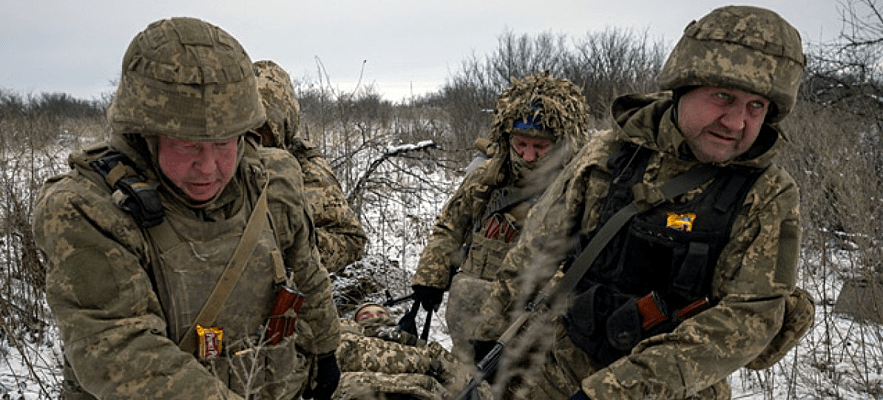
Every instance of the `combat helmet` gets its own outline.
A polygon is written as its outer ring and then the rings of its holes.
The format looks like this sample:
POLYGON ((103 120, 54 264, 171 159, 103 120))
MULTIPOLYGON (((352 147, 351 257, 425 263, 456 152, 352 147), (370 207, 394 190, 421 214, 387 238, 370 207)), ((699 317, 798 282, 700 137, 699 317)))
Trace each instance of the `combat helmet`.
POLYGON ((520 80, 514 77, 510 78, 511 85, 502 92, 495 105, 492 129, 487 139, 492 143, 496 143, 501 147, 495 154, 509 154, 509 139, 512 135, 541 136, 557 142, 566 135, 574 142, 575 148, 580 147, 588 139, 589 125, 589 117, 588 108, 579 88, 568 79, 553 77, 547 71, 534 73, 520 80))
POLYGON ((796 29, 776 13, 763 8, 747 6, 729 6, 716 9, 701 19, 690 23, 663 66, 657 80, 661 90, 671 90, 691 86, 715 86, 733 88, 761 95, 771 100, 774 105, 767 116, 769 123, 778 122, 790 113, 793 109, 806 62, 799 33, 796 29))
POLYGON ((294 89, 289 74, 275 62, 268 60, 262 60, 254 63, 254 70, 257 80, 258 89, 267 117, 266 124, 259 130, 268 130, 274 141, 273 146, 286 148, 294 142, 297 132, 300 114, 300 106, 294 95, 294 89))
POLYGON ((116 94, 107 112, 109 122, 114 132, 147 136, 162 136, 195 141, 223 140, 239 136, 263 123, 266 117, 258 95, 252 62, 243 47, 229 34, 220 28, 195 18, 178 17, 154 22, 134 37, 123 58, 122 73, 116 94))

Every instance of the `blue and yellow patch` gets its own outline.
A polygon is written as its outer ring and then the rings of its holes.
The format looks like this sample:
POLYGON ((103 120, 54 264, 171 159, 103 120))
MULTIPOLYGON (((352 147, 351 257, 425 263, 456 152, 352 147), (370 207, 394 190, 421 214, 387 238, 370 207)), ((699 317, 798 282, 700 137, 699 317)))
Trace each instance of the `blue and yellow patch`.
POLYGON ((696 213, 679 213, 669 212, 667 216, 667 220, 666 227, 669 228, 678 230, 688 232, 692 231, 693 224, 696 217, 696 213))

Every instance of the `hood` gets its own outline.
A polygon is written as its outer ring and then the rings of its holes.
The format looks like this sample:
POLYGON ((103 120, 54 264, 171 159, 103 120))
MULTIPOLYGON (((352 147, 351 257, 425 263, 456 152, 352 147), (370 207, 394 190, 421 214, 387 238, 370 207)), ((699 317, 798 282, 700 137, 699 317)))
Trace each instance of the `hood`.
MULTIPOLYGON (((630 142, 681 158, 695 160, 687 146, 684 135, 674 122, 674 110, 671 92, 661 92, 657 93, 629 95, 618 97, 611 106, 611 113, 614 120, 614 129, 618 140, 630 142)), ((715 164, 722 166, 735 165, 758 168, 764 168, 770 165, 773 159, 781 150, 788 139, 777 125, 765 123, 762 127, 757 139, 750 149, 744 154, 730 161, 715 164)))

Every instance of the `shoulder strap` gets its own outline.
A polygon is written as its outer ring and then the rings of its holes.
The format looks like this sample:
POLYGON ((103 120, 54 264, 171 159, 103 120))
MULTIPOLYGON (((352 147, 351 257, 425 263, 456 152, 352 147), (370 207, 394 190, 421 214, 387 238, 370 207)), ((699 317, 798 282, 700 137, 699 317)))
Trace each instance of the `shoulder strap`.
POLYGON ((481 227, 484 221, 495 213, 502 212, 513 206, 517 205, 526 200, 543 192, 545 188, 538 190, 532 187, 516 188, 506 186, 493 190, 487 203, 482 217, 474 222, 473 232, 477 232, 481 227))
POLYGON ((267 201, 267 180, 251 214, 247 225, 230 261, 229 261, 215 287, 179 344, 179 348, 188 353, 193 353, 196 349, 197 342, 195 336, 195 328, 197 324, 207 326, 213 324, 217 318, 223 305, 243 272, 248 260, 256 245, 258 236, 266 227, 269 222, 269 217, 267 201))
POLYGON ((715 176, 719 169, 707 164, 690 170, 673 178, 657 189, 649 189, 643 186, 644 190, 635 190, 635 200, 615 213, 597 232, 582 252, 574 259, 569 268, 549 295, 553 298, 560 294, 566 294, 573 290, 599 254, 607 244, 625 224, 630 219, 636 214, 657 206, 702 184, 715 176))

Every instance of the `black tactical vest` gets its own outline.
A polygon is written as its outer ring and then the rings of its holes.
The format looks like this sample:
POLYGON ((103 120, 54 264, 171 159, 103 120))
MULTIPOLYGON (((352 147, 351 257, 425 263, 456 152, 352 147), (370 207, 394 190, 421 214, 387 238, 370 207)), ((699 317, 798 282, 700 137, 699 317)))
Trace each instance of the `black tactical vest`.
MULTIPOLYGON (((606 365, 627 354, 641 339, 674 329, 681 321, 677 316, 679 311, 701 299, 710 297, 712 275, 722 249, 728 243, 731 228, 749 190, 764 169, 732 166, 722 168, 704 191, 685 203, 666 203, 636 215, 611 239, 579 282, 573 296, 573 303, 564 319, 568 334, 573 342, 602 364, 606 365), (642 320, 646 321, 646 310, 638 306, 640 298, 651 295, 659 311, 668 319, 648 330, 642 327, 642 320)), ((641 182, 652 150, 625 143, 622 149, 607 161, 613 177, 598 226, 602 226, 613 214, 633 201, 632 186, 641 182)))

